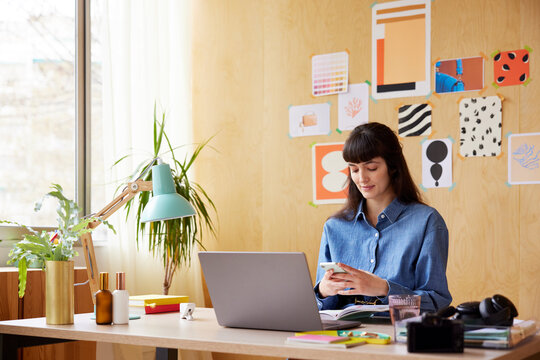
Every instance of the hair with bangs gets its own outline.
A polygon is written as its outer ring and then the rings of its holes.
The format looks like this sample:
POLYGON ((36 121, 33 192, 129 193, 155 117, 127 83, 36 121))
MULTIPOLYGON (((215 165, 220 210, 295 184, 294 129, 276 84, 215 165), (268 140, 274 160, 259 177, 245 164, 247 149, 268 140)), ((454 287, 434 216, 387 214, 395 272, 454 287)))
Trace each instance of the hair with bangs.
MULTIPOLYGON (((402 147, 395 133, 387 126, 380 123, 373 122, 357 126, 351 133, 345 143, 343 151, 343 157, 346 162, 356 164, 366 162, 380 156, 385 160, 390 178, 390 182, 396 196, 400 201, 406 204, 413 203, 423 203, 420 193, 411 176, 405 159, 402 151, 402 147)), ((364 198, 352 179, 349 170, 348 181, 348 196, 346 204, 342 209, 332 216, 348 220, 353 220, 360 204, 364 198)))

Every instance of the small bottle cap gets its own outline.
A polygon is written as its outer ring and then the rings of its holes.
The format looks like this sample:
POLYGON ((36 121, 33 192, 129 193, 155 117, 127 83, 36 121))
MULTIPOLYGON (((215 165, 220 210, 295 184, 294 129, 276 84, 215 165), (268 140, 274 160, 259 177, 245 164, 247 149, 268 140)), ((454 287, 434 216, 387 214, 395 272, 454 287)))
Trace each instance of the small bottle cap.
POLYGON ((125 273, 123 272, 117 272, 116 275, 116 289, 119 290, 125 290, 125 273))
POLYGON ((100 272, 100 290, 108 290, 108 286, 109 276, 108 272, 100 272))

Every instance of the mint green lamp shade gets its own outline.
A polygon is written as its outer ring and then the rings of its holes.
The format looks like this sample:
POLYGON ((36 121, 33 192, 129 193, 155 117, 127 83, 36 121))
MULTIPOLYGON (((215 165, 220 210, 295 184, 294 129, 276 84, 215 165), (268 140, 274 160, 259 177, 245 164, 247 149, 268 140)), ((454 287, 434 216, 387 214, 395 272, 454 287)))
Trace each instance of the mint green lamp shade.
POLYGON ((183 197, 177 193, 175 187, 169 165, 165 163, 161 163, 152 167, 152 174, 153 196, 146 205, 141 216, 141 222, 148 222, 166 220, 190 216, 197 214, 191 204, 183 197))

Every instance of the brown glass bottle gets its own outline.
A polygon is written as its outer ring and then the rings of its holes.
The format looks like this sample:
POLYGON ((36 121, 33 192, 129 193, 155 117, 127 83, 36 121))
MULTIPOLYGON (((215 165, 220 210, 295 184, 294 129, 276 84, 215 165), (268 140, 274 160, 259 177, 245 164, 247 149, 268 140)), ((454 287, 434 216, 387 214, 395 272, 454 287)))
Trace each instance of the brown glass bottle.
POLYGON ((95 295, 96 297, 96 323, 100 325, 104 325, 113 323, 112 322, 113 309, 112 305, 113 301, 112 293, 108 289, 108 272, 100 272, 100 290, 97 291, 95 295))

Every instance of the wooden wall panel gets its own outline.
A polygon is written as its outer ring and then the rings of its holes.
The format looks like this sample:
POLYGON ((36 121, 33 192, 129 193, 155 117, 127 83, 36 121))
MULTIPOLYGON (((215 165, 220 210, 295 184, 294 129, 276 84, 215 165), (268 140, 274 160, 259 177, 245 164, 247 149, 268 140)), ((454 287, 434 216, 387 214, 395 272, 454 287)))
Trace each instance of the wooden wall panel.
MULTIPOLYGON (((520 242, 520 273, 519 286, 520 292, 518 308, 522 317, 536 317, 536 320, 540 320, 540 209, 540 185, 521 185, 519 189, 520 206, 518 216, 520 225, 518 231, 520 242)), ((522 14, 520 33, 521 46, 527 45, 533 49, 531 55, 530 78, 534 80, 525 87, 520 87, 520 96, 519 111, 520 115, 519 132, 525 133, 530 132, 540 132, 540 81, 535 81, 540 79, 540 62, 538 58, 538 52, 533 51, 540 48, 540 2, 536 0, 520 1, 522 14)))
POLYGON ((4 268, 0 268, 0 282, 1 286, 0 307, 0 320, 18 319, 18 283, 17 276, 11 275, 12 271, 8 271, 4 268))
POLYGON ((262 207, 262 168, 261 145, 263 137, 264 110, 263 95, 263 35, 262 2, 237 0, 194 1, 193 69, 196 79, 193 84, 193 118, 196 131, 195 142, 215 136, 210 144, 218 151, 207 149, 201 153, 199 163, 205 165, 197 169, 198 176, 219 210, 219 239, 227 238, 232 240, 213 243, 209 236, 204 246, 214 249, 228 249, 261 250, 261 228, 263 220, 261 212, 252 210, 262 207))
MULTIPOLYGON (((214 145, 219 151, 197 164, 197 178, 217 201, 220 231, 218 242, 208 245, 209 249, 234 250, 305 251, 314 277, 323 222, 338 209, 339 205, 308 206, 311 199, 311 143, 344 141, 349 133, 290 139, 288 135, 288 106, 331 101, 331 129, 337 128, 337 95, 311 98, 311 55, 350 50, 349 83, 359 83, 371 79, 371 1, 293 0, 226 1, 202 0, 196 3, 194 41, 193 97, 194 139, 200 140, 217 133, 214 145)), ((428 97, 433 105, 433 138, 453 137, 453 189, 430 189, 424 193, 425 199, 442 214, 450 230, 450 249, 447 275, 455 304, 501 293, 515 301, 522 318, 540 318, 540 214, 540 185, 506 186, 508 153, 506 133, 540 132, 540 68, 535 60, 540 46, 540 2, 533 0, 439 0, 432 2, 431 61, 485 55, 485 91, 428 97), (498 157, 459 159, 459 99, 463 97, 498 96, 503 98, 502 156, 498 157), (490 55, 495 51, 519 49, 527 45, 531 48, 531 81, 527 86, 493 87, 493 67, 490 55)), ((397 131, 397 108, 400 104, 424 102, 424 97, 370 101, 369 120, 383 122, 397 131)), ((421 138, 402 138, 404 151, 415 181, 421 183, 421 138)))

